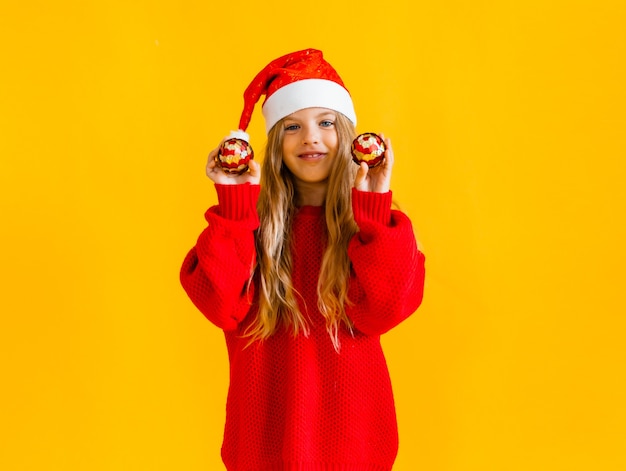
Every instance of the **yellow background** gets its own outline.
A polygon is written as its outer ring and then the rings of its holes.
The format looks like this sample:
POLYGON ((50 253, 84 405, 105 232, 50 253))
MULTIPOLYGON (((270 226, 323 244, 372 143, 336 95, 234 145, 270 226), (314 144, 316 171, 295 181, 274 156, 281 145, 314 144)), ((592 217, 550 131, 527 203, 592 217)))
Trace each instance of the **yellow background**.
MULTIPOLYGON (((626 4, 622 1, 489 1, 483 0, 310 2, 104 1, 4 2, 0 14, 0 221, 1 403, 0 470, 218 470, 228 367, 222 335, 190 304, 178 282, 178 266, 204 226, 203 213, 216 197, 204 173, 205 156, 238 121, 244 88, 259 69, 276 56, 305 47, 319 47, 342 75, 356 102, 360 130, 383 132, 393 139, 397 162, 393 182, 395 198, 412 219, 427 257, 428 275, 424 305, 416 315, 383 338, 396 392, 401 440, 397 471, 626 470, 625 303, 626 101, 626 4)), ((264 144, 263 120, 257 108, 250 130, 258 152, 264 144)))

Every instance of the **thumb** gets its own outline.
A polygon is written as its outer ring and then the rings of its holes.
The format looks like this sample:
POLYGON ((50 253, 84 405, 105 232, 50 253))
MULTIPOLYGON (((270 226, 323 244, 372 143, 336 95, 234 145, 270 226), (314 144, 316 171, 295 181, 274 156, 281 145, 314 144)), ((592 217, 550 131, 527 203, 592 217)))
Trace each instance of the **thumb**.
POLYGON ((366 185, 366 179, 369 169, 368 165, 364 162, 361 162, 355 178, 354 187, 358 190, 367 190, 366 185))
POLYGON ((260 164, 254 160, 250 160, 248 164, 249 168, 250 175, 252 182, 257 184, 260 182, 261 170, 260 164))

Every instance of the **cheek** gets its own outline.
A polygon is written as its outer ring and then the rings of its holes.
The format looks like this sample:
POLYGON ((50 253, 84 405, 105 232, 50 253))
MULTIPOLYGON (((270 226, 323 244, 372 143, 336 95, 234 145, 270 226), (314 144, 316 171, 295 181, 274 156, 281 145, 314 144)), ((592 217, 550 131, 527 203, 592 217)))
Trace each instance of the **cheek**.
POLYGON ((283 156, 282 163, 282 167, 286 167, 288 169, 293 173, 294 167, 294 162, 296 158, 292 157, 288 155, 284 154, 283 156))
POLYGON ((283 155, 286 155, 290 153, 294 148, 294 137, 291 135, 285 135, 283 138, 282 145, 282 149, 283 155))
POLYGON ((338 140, 335 135, 335 137, 334 137, 329 138, 326 142, 326 147, 330 150, 335 154, 338 152, 339 145, 338 144, 338 140))
POLYGON ((332 132, 327 135, 326 144, 327 146, 332 148, 336 150, 338 146, 338 138, 336 130, 333 130, 332 132))

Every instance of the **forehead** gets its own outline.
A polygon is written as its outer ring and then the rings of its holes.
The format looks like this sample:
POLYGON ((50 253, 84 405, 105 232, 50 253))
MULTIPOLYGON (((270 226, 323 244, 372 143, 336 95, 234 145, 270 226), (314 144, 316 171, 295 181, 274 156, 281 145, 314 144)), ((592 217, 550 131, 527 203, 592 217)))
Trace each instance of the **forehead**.
POLYGON ((314 108, 305 108, 297 111, 287 116, 285 119, 293 119, 297 120, 302 119, 315 119, 323 117, 332 116, 336 116, 336 111, 326 108, 322 108, 316 107, 314 108))

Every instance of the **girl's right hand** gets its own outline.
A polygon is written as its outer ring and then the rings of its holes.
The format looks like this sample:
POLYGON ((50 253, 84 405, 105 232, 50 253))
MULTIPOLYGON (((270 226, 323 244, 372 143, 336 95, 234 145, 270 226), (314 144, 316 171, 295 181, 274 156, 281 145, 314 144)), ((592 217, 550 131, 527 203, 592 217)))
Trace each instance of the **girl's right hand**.
POLYGON ((260 183, 261 169, 260 164, 253 160, 249 160, 249 170, 240 175, 234 174, 226 174, 217 163, 216 158, 219 148, 219 147, 209 153, 206 169, 206 174, 215 184, 232 185, 247 183, 258 185, 260 183))

